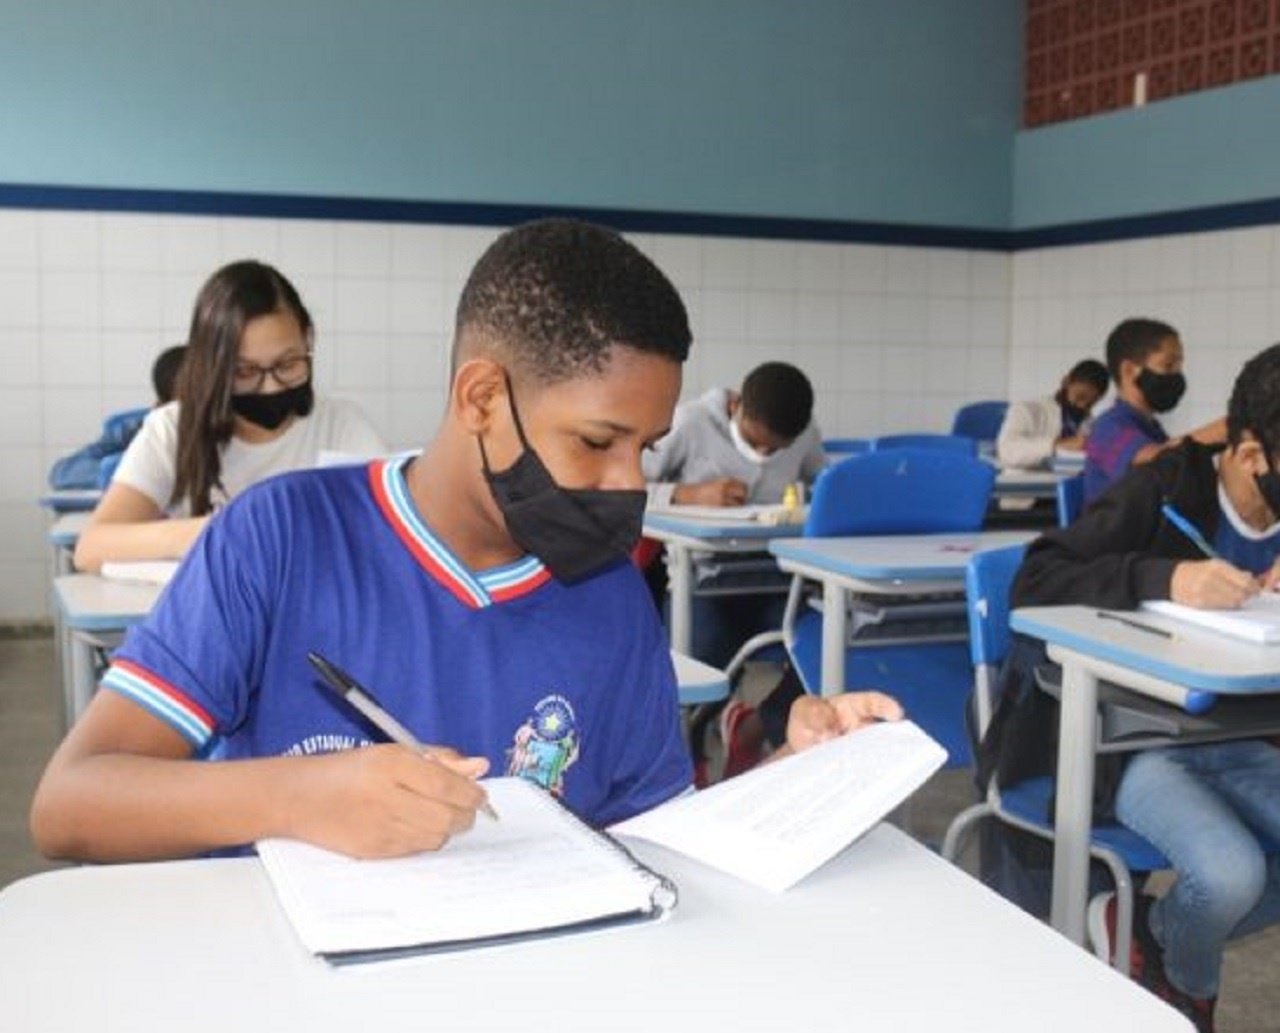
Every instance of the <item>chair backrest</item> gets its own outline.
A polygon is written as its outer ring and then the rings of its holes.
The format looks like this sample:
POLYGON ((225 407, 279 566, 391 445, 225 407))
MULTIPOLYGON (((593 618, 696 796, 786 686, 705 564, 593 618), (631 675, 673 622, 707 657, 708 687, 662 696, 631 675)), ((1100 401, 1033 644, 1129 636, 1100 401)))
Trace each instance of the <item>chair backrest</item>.
POLYGON ((927 449, 957 453, 969 456, 977 456, 978 444, 974 438, 941 434, 900 434, 879 437, 874 440, 874 451, 902 449, 927 449))
POLYGON ((1058 482, 1056 489, 1058 523, 1059 527, 1067 527, 1077 518, 1083 506, 1084 498, 1084 476, 1082 473, 1065 478, 1058 482))
POLYGON ((1009 651, 1012 636, 1009 625, 1009 598, 1012 582, 1026 552, 1026 546, 1021 544, 976 553, 966 567, 966 607, 968 615, 970 652, 974 668, 973 714, 976 724, 977 738, 980 742, 990 723, 995 704, 996 671, 1009 651))
POLYGON ((982 526, 996 475, 993 466, 978 459, 940 450, 905 449, 874 452, 844 459, 826 468, 814 484, 804 534, 815 538, 845 535, 910 534, 976 531, 982 526))
POLYGON ((972 403, 961 407, 955 414, 952 430, 952 435, 972 438, 978 441, 996 441, 1008 407, 1008 402, 992 400, 972 403))
POLYGON ((874 445, 873 439, 861 438, 832 438, 823 440, 822 445, 824 452, 830 455, 857 455, 864 454, 872 450, 874 445))
POLYGON ((1008 652, 1011 640, 1009 625, 1009 592, 1016 573, 1025 556, 1026 544, 1021 544, 977 552, 969 561, 966 571, 966 596, 970 635, 970 649, 974 665, 998 666, 1008 652))

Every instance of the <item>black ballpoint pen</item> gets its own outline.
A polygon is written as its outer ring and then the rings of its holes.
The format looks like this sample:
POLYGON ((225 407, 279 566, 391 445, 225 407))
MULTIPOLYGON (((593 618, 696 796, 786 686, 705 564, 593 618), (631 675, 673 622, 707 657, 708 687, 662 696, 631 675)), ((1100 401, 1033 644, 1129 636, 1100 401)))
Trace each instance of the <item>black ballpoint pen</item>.
MULTIPOLYGON (((379 705, 372 695, 343 670, 316 652, 308 651, 308 660, 335 692, 370 721, 392 741, 412 749, 427 759, 432 759, 425 747, 412 733, 379 705)), ((480 809, 493 820, 498 820, 498 814, 487 800, 480 805, 480 809)))
POLYGON ((1173 633, 1165 629, 1152 626, 1123 615, 1098 609, 1095 614, 1100 618, 1110 619, 1121 623, 1129 627, 1168 639, 1174 639, 1173 633))

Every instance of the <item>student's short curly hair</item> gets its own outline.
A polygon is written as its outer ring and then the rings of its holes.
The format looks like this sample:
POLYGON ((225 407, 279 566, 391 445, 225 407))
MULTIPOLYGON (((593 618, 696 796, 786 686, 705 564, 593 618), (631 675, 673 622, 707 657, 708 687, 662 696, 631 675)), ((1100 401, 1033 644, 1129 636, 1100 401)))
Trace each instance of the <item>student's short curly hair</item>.
POLYGON ((478 260, 463 289, 457 309, 453 359, 455 368, 461 360, 460 349, 491 347, 538 383, 549 384, 604 370, 611 346, 620 345, 684 362, 692 340, 685 307, 673 285, 653 262, 615 232, 584 222, 566 219, 546 219, 519 226, 502 234, 478 260))
POLYGON ((1151 355, 1158 351, 1166 339, 1178 336, 1177 331, 1171 326, 1163 322, 1146 318, 1131 318, 1123 321, 1112 330, 1106 341, 1106 357, 1107 367, 1113 379, 1119 385, 1121 362, 1128 360, 1141 364, 1151 355))
POLYGON ((762 422, 772 433, 785 440, 793 441, 811 422, 814 397, 813 389, 806 375, 793 365, 776 361, 762 364, 751 371, 743 381, 741 400, 743 413, 750 418, 762 422))
POLYGON ((1228 406, 1227 421, 1228 440, 1233 445, 1239 444, 1244 431, 1251 431, 1267 450, 1271 459, 1280 454, 1280 343, 1272 345, 1246 362, 1235 381, 1228 406))

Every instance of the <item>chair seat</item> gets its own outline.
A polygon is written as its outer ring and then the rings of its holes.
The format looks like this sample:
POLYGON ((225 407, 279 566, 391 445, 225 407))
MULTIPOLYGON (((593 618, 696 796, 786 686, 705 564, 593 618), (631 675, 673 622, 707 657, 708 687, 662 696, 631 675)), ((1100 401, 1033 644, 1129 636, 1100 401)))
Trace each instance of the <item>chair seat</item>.
MULTIPOLYGON (((1091 843, 1105 847, 1118 855, 1129 869, 1139 871, 1153 871, 1170 867, 1168 859, 1143 837, 1119 823, 1108 823, 1092 827, 1091 843)), ((1046 777, 1027 780, 1000 791, 1001 808, 1025 823, 1036 825, 1048 834, 1052 834, 1052 827, 1047 819, 1053 788, 1053 779, 1046 777)))

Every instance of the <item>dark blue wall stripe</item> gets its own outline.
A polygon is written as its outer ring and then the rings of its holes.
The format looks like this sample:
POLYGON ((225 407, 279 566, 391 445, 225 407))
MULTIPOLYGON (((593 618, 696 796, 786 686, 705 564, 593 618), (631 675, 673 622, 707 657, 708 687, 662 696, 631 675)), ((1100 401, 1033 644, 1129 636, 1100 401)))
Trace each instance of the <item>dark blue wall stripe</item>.
POLYGON ((622 231, 841 242, 898 244, 1001 251, 1010 248, 1007 231, 880 223, 553 206, 414 201, 317 196, 0 184, 0 207, 396 222, 460 225, 506 226, 544 216, 571 216, 602 223, 622 231))
POLYGON ((544 216, 567 216, 587 219, 629 232, 672 233, 712 236, 900 245, 1000 251, 1124 240, 1280 223, 1280 198, 1121 218, 1012 231, 886 223, 684 213, 603 208, 390 200, 319 196, 0 184, 0 208, 19 208, 394 222, 457 225, 506 226, 544 216))

